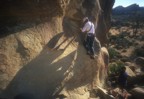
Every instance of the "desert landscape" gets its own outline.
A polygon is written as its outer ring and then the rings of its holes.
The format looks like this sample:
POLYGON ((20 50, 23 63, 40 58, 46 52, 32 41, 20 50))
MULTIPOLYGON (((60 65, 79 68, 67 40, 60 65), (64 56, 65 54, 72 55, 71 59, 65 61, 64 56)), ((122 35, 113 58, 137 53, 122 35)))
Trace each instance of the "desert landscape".
POLYGON ((125 66, 126 67, 126 71, 128 74, 127 88, 126 88, 134 97, 134 99, 142 99, 143 95, 143 90, 144 83, 143 85, 144 71, 144 67, 143 69, 144 63, 144 20, 143 22, 144 17, 143 13, 144 9, 143 7, 139 7, 137 4, 133 4, 125 8, 121 6, 119 6, 113 9, 112 18, 112 26, 109 32, 109 46, 108 51, 109 49, 110 59, 109 70, 110 78, 112 78, 117 75, 119 75, 117 73, 119 72, 121 67, 125 66))

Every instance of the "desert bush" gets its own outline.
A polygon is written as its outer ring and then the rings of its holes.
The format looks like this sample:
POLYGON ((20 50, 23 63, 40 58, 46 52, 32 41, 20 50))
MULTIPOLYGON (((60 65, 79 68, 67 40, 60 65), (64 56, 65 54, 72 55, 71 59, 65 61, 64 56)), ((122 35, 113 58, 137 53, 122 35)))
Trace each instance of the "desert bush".
POLYGON ((109 48, 108 51, 111 59, 112 58, 113 58, 117 56, 118 54, 118 52, 113 48, 109 48))
POLYGON ((109 74, 114 74, 114 75, 118 74, 121 70, 122 67, 124 67, 124 63, 120 61, 115 61, 117 62, 110 63, 109 66, 109 72, 108 70, 109 74))

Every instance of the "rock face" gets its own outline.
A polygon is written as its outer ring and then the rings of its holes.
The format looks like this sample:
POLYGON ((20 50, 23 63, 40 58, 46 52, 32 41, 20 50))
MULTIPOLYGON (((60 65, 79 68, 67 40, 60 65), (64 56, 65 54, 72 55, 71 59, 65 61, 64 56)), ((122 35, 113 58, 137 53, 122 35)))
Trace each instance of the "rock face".
POLYGON ((144 62, 144 57, 139 57, 135 59, 135 63, 141 66, 143 66, 144 62))
POLYGON ((96 49, 98 56, 95 60, 90 59, 85 50, 82 44, 83 35, 79 30, 81 24, 81 20, 84 16, 88 16, 94 18, 93 23, 98 23, 98 27, 96 30, 97 34, 96 34, 103 47, 106 44, 107 38, 106 34, 110 27, 110 12, 113 4, 113 0, 25 0, 21 1, 17 0, 1 0, 0 3, 1 8, 0 10, 1 14, 0 19, 0 69, 0 97, 13 98, 14 96, 26 94, 31 95, 35 99, 45 99, 54 97, 57 98, 64 94, 68 99, 88 99, 89 95, 89 91, 92 87, 99 86, 103 86, 106 75, 106 71, 105 67, 108 63, 108 54, 106 49, 100 47, 96 49))
POLYGON ((133 96, 134 99, 143 99, 144 95, 144 88, 142 87, 137 87, 133 89, 132 88, 131 92, 133 96))

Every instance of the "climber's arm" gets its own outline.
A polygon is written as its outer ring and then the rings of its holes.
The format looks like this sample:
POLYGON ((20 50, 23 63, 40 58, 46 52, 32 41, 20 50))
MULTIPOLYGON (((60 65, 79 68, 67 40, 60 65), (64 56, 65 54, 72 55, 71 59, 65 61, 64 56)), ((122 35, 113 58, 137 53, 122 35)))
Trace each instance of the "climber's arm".
POLYGON ((89 26, 87 23, 86 23, 83 28, 80 28, 82 32, 86 32, 89 26))

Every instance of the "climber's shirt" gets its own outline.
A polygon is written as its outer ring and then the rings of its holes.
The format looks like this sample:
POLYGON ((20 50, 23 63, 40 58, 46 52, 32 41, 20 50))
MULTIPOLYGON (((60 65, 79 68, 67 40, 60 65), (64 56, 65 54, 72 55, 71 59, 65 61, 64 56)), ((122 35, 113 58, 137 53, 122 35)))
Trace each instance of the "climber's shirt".
POLYGON ((82 32, 87 32, 89 35, 89 33, 94 34, 95 32, 94 24, 92 22, 88 21, 84 26, 82 29, 82 32))

